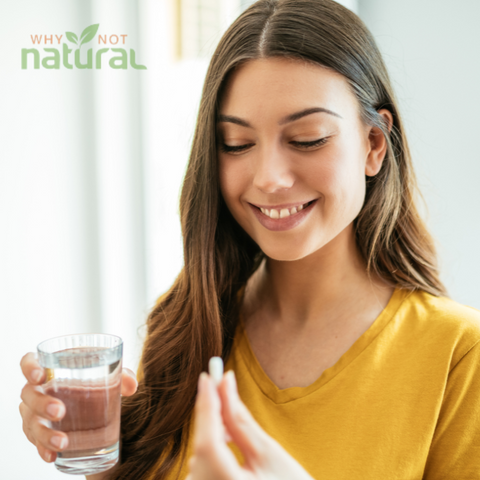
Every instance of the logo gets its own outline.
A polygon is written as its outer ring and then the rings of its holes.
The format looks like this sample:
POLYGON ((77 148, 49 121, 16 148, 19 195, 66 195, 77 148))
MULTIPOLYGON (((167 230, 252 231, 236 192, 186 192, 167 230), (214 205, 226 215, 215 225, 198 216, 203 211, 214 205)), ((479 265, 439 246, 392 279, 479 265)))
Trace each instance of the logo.
MULTIPOLYGON (((85 55, 81 55, 81 46, 94 40, 100 24, 94 24, 84 29, 79 38, 74 32, 65 32, 66 39, 73 44, 71 49, 68 43, 61 43, 63 35, 55 35, 58 45, 62 44, 62 48, 43 48, 44 52, 51 55, 41 57, 39 49, 35 48, 21 48, 21 69, 27 69, 33 63, 33 69, 40 69, 40 63, 44 69, 58 69, 62 66, 67 69, 101 69, 107 66, 114 69, 125 69, 132 68, 138 70, 147 70, 146 66, 137 64, 135 50, 131 49, 127 50, 123 48, 99 48, 93 55, 93 48, 88 48, 85 61, 85 55), (110 51, 118 55, 109 57, 105 54, 110 51), (72 60, 69 56, 75 48, 72 60)), ((117 45, 122 36, 123 46, 128 35, 124 34, 119 35, 113 34, 107 38, 107 34, 101 35, 97 37, 98 45, 117 45)), ((41 45, 44 38, 44 45, 53 45, 53 34, 49 35, 30 35, 33 45, 41 45)))

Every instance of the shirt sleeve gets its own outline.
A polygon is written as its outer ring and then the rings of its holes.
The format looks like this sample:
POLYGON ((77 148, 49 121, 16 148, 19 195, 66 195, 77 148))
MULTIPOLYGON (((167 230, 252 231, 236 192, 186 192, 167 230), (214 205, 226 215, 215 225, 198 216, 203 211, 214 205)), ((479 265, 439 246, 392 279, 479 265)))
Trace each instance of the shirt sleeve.
POLYGON ((451 371, 448 379, 444 398, 426 464, 423 480, 480 480, 480 340, 468 351, 451 371))
POLYGON ((140 382, 142 379, 143 381, 143 375, 144 375, 142 362, 140 361, 139 365, 138 366, 136 375, 137 381, 138 382, 140 382))

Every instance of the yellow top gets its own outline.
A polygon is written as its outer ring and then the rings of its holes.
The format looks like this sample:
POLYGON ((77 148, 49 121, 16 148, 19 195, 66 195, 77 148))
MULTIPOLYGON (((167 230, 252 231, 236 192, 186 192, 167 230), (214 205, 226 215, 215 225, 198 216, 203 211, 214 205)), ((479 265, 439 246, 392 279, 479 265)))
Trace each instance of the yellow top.
MULTIPOLYGON (((317 480, 373 480, 396 479, 407 480, 480 479, 480 311, 444 297, 439 298, 420 291, 413 293, 397 288, 386 307, 371 326, 333 366, 325 370, 315 382, 307 387, 277 388, 263 370, 253 352, 241 323, 237 329, 232 351, 225 368, 235 370, 240 396, 264 430, 273 437, 317 480)), ((186 478, 188 466, 186 461, 179 480, 186 478)), ((242 458, 235 446, 230 446, 241 463, 242 458)), ((187 459, 191 454, 191 440, 187 448, 187 459)), ((167 479, 174 480, 176 470, 167 479)))

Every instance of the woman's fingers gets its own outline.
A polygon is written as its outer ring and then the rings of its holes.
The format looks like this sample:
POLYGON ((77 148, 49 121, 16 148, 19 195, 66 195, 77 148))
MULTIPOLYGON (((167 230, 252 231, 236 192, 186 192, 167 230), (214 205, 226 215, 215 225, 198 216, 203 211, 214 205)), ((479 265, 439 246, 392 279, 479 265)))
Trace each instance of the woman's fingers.
POLYGON ((57 451, 60 451, 66 448, 68 444, 68 438, 66 434, 49 428, 42 423, 42 418, 36 415, 22 402, 20 405, 20 411, 23 421, 23 430, 29 441, 36 446, 40 454, 44 460, 49 461, 48 458, 51 457, 55 458, 56 454, 52 455, 57 451))
POLYGON ((53 462, 56 458, 57 455, 56 452, 50 450, 45 448, 40 442, 37 446, 37 450, 39 454, 43 460, 49 463, 53 462))
POLYGON ((135 373, 131 370, 125 367, 122 372, 122 379, 121 396, 130 396, 134 394, 137 390, 138 384, 135 373))
POLYGON ((39 454, 45 462, 51 462, 55 460, 57 451, 60 451, 66 448, 68 444, 68 438, 65 433, 59 432, 47 427, 44 423, 49 420, 52 421, 57 421, 63 418, 66 412, 65 405, 59 400, 44 393, 40 385, 45 381, 45 372, 38 363, 34 353, 28 352, 21 360, 20 364, 22 372, 27 380, 27 384, 23 388, 21 394, 22 403, 20 403, 19 409, 23 422, 23 430, 29 441, 36 446, 39 454))
POLYGON ((30 428, 33 435, 36 441, 37 448, 41 445, 45 449, 53 452, 62 451, 67 447, 68 443, 68 438, 66 434, 62 432, 50 429, 38 420, 34 420, 30 428))
POLYGON ((228 480, 241 478, 241 470, 233 453, 225 442, 225 433, 221 413, 221 404, 216 387, 212 379, 206 373, 202 373, 199 378, 197 399, 195 406, 195 419, 194 450, 193 455, 189 462, 191 480, 228 480))
POLYGON ((27 383, 22 390, 21 394, 21 398, 26 406, 30 409, 33 414, 52 421, 57 421, 64 417, 66 411, 63 402, 51 396, 47 395, 42 392, 41 387, 35 386, 27 383))
POLYGON ((29 383, 36 385, 41 384, 44 380, 45 372, 38 363, 33 352, 29 352, 22 358, 20 364, 22 372, 29 383))
MULTIPOLYGON (((201 415, 196 424, 206 433, 211 423, 216 426, 215 438, 218 438, 218 424, 224 423, 235 443, 242 452, 245 462, 241 468, 230 450, 223 441, 223 449, 216 448, 217 455, 207 457, 207 462, 201 462, 202 455, 193 456, 190 465, 193 480, 245 480, 273 478, 279 480, 313 480, 306 470, 260 427, 239 397, 233 371, 229 371, 224 376, 218 388, 214 386, 201 390, 199 395, 198 410, 195 415, 201 415), (203 476, 195 476, 198 471, 202 472, 203 476), (216 418, 221 412, 223 419, 216 418), (208 406, 211 410, 209 416, 208 406), (221 405, 220 410, 217 403, 221 405)), ((198 435, 198 441, 209 437, 198 435)), ((208 445, 205 441, 204 448, 208 445)))
POLYGON ((240 398, 238 394, 234 372, 231 370, 225 374, 219 387, 219 393, 222 400, 222 406, 223 420, 233 440, 241 451, 247 464, 251 465, 260 463, 264 461, 266 450, 273 447, 274 442, 262 428, 258 424, 240 398))
POLYGON ((27 437, 27 438, 32 444, 36 445, 35 439, 31 431, 30 427, 32 420, 32 414, 30 409, 26 406, 24 402, 21 402, 19 406, 19 410, 22 417, 22 426, 24 433, 27 437))
POLYGON ((221 403, 212 381, 206 373, 203 371, 199 378, 198 387, 198 394, 195 409, 195 434, 196 444, 201 448, 214 443, 221 443, 223 440, 223 435, 221 414, 221 403))

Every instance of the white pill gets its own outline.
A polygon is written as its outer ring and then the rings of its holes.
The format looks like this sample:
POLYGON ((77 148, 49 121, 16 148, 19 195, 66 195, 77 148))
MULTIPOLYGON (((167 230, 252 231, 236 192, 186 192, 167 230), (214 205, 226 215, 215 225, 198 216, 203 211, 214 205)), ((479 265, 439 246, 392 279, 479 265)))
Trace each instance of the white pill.
POLYGON ((221 357, 211 357, 209 361, 209 373, 212 378, 217 386, 218 386, 222 379, 224 366, 223 365, 223 361, 221 357))

